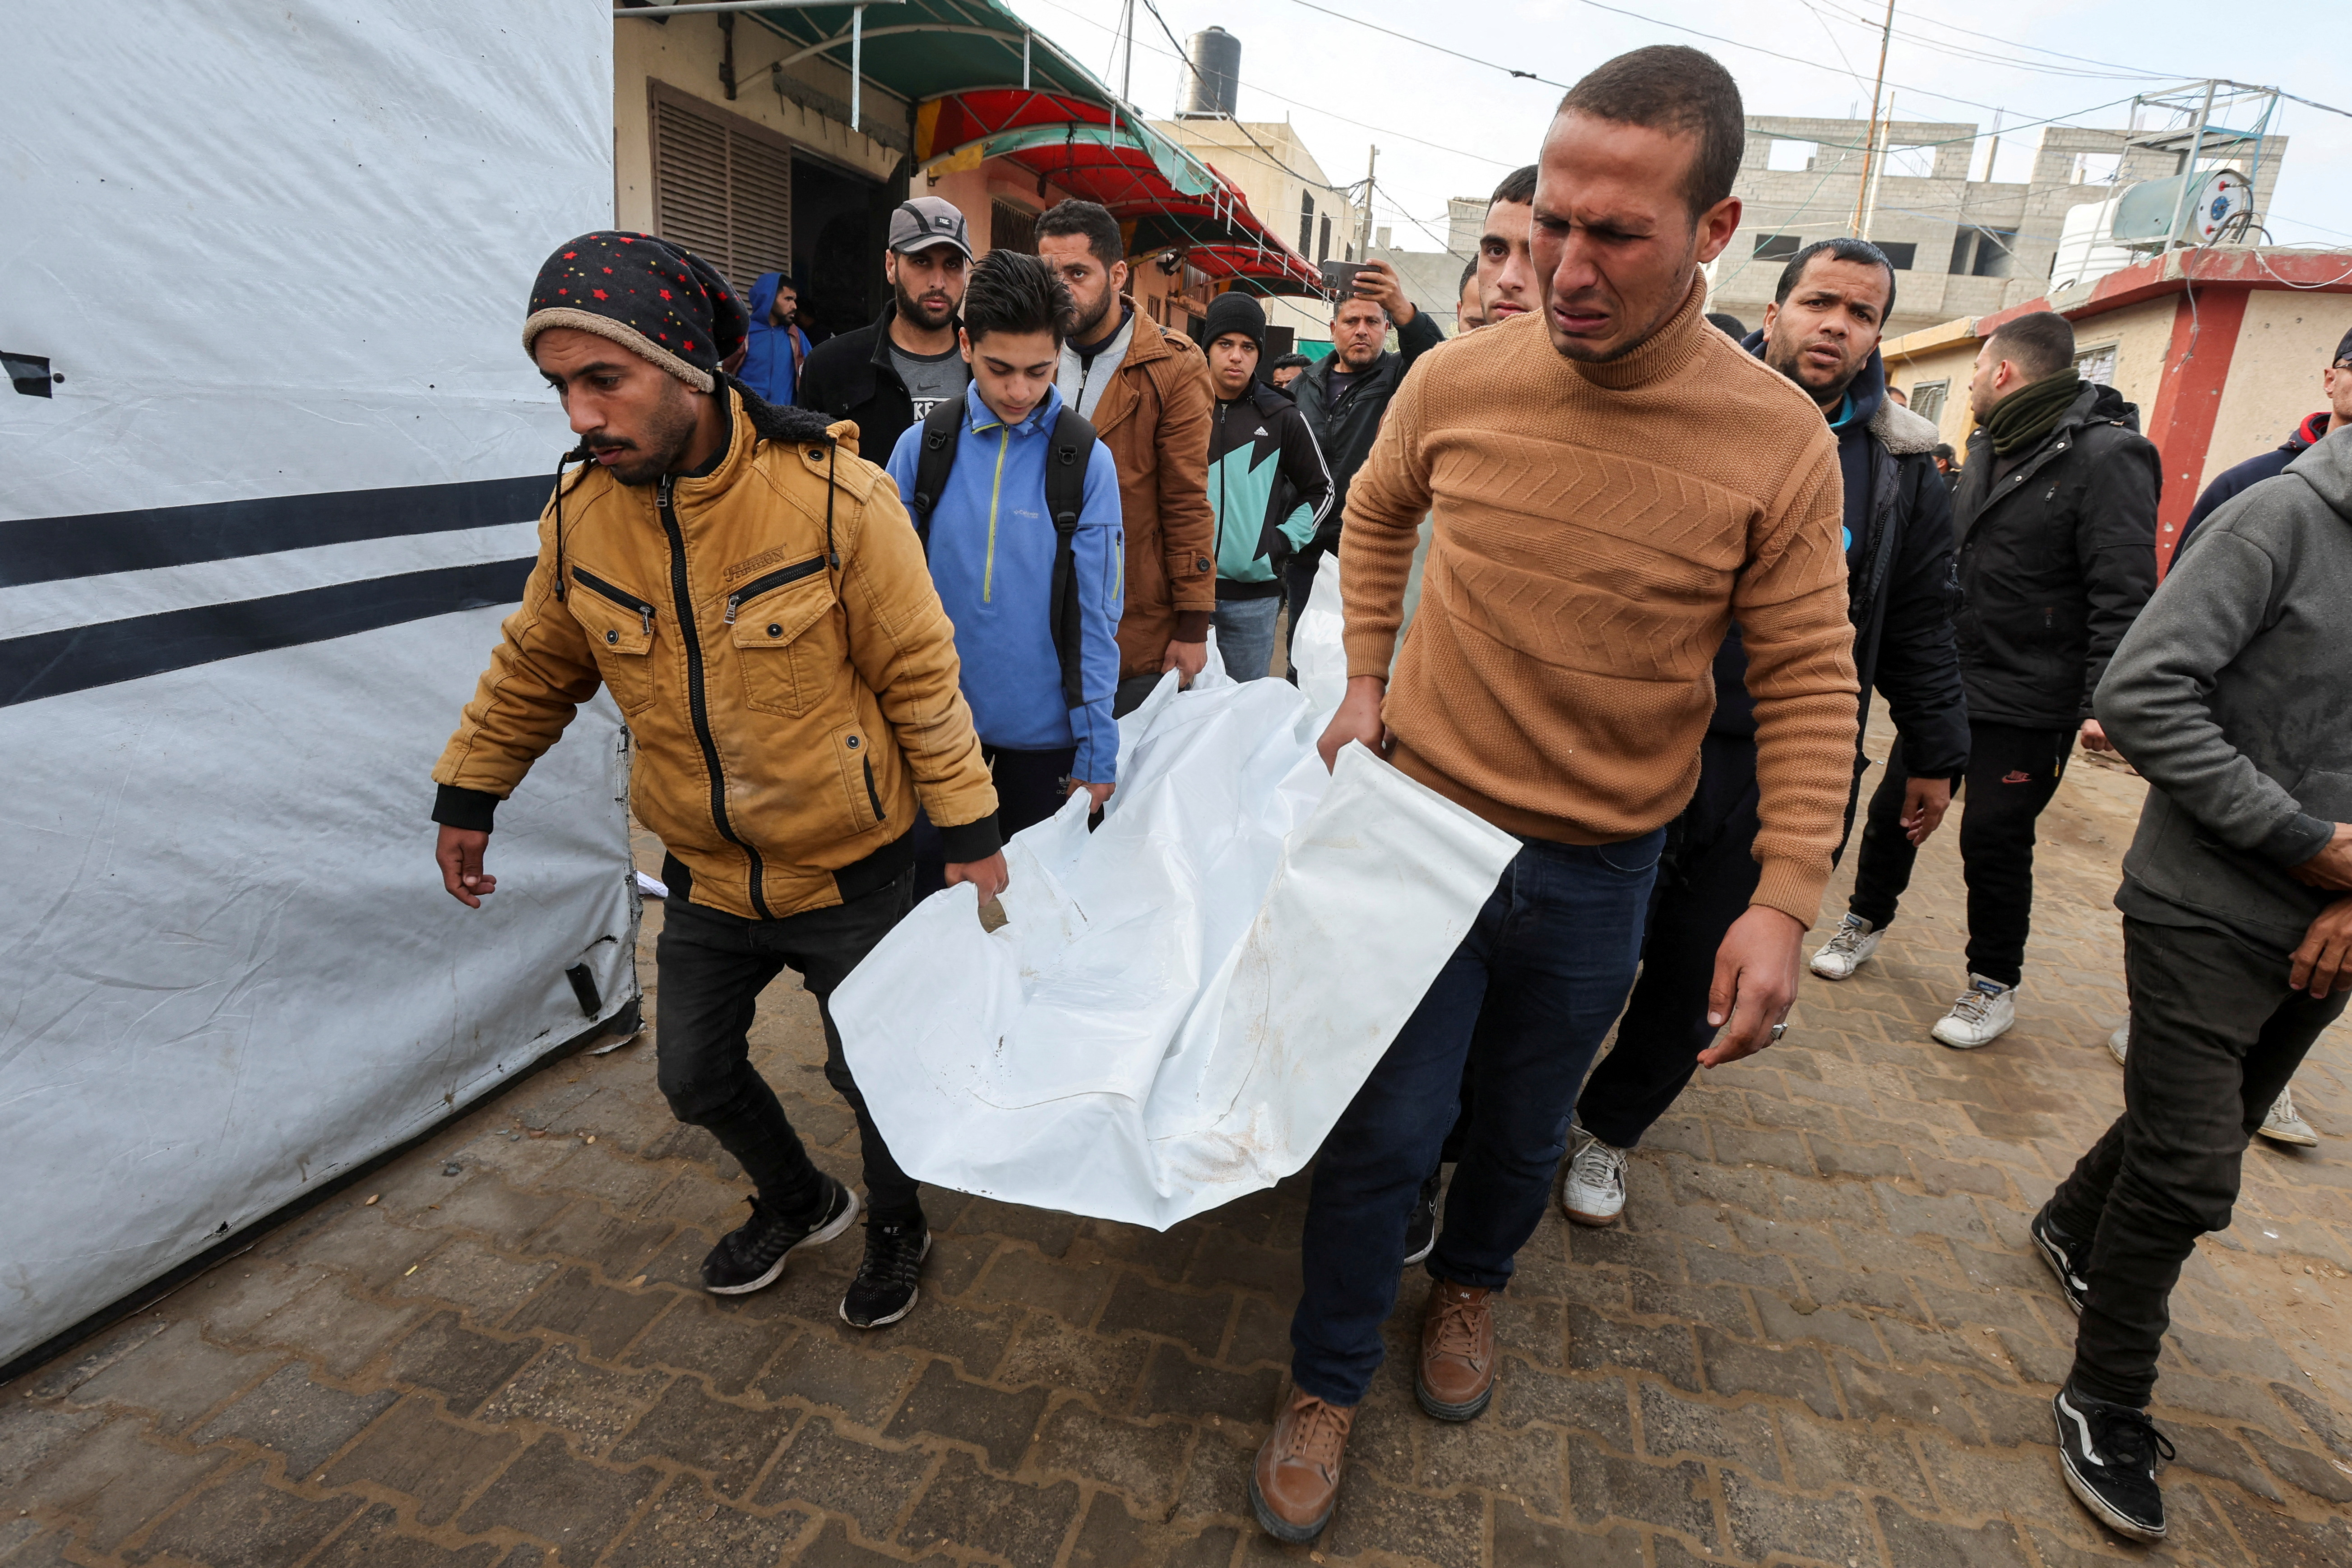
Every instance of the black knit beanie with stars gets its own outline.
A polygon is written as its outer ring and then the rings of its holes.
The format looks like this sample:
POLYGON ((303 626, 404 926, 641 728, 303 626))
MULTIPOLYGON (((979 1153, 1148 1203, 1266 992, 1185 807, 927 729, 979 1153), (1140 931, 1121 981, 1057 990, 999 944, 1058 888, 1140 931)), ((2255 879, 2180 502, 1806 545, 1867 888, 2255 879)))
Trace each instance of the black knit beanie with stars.
POLYGON ((551 327, 573 328, 606 338, 675 375, 696 391, 712 391, 719 364, 744 342, 750 321, 745 308, 718 271, 702 258, 652 235, 617 231, 586 233, 558 247, 543 265, 534 284, 521 341, 528 355, 539 333, 551 327))

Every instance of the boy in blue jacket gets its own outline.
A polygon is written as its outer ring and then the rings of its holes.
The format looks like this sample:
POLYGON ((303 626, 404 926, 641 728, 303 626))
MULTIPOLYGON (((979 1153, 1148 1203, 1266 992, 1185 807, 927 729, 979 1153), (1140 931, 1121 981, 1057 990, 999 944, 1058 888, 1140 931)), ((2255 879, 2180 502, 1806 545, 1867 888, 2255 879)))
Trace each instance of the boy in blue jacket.
MULTIPOLYGON (((1122 609, 1124 539, 1115 461, 1084 420, 1066 410, 1054 384, 1063 341, 1075 313, 1066 286, 1037 257, 998 249, 971 268, 958 342, 972 375, 962 399, 904 431, 887 465, 925 539, 931 575, 955 631, 962 690, 994 774, 1001 827, 1007 836, 1050 816, 1074 789, 1086 789, 1098 811, 1116 786, 1118 735, 1110 712, 1120 666, 1116 634, 1122 609), (1066 545, 1054 515, 1049 467, 1083 452, 1083 498, 1066 545), (922 459, 928 439, 944 440, 953 458, 935 493, 925 494, 922 459), (1064 574, 1060 636, 1055 629, 1057 565, 1064 574)), ((938 886, 928 865, 919 868, 919 881, 938 886)))

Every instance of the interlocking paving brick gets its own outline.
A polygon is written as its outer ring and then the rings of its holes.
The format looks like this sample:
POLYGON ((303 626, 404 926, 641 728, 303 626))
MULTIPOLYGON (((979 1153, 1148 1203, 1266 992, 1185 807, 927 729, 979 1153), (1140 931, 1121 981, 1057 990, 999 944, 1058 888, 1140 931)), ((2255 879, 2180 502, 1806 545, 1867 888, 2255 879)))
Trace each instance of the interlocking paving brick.
POLYGON ((388 1306, 352 1292, 341 1279, 331 1278, 319 1282, 248 1331, 244 1337, 250 1342, 294 1352, 333 1376, 351 1379, 428 1314, 429 1308, 415 1304, 388 1306))
POLYGON ((528 1301, 509 1319, 506 1326, 514 1332, 541 1329, 581 1339, 588 1354, 602 1360, 614 1360, 672 1300, 667 1292, 651 1289, 638 1290, 600 1283, 587 1268, 570 1268, 528 1301))
POLYGON ((1874 1507, 1890 1562, 1898 1568, 2027 1568, 2028 1562, 2016 1528, 2004 1521, 1995 1521, 1975 1529, 1950 1523, 1923 1520, 1893 1502, 1881 1498, 1874 1507))
POLYGON ((1320 1544, 1330 1554, 1343 1558, 1370 1551, 1445 1568, 1475 1568, 1482 1554, 1480 1538, 1485 1511, 1481 1500, 1472 1495, 1438 1497, 1396 1486, 1381 1484, 1367 1470, 1360 1469, 1342 1480, 1341 1505, 1320 1544))
POLYGON ((1011 1470, 1027 1448, 1049 1396, 1044 1389, 1007 1392, 961 1378, 944 1363, 931 1362, 899 1406, 884 1436, 900 1440, 926 1434, 982 1448, 992 1469, 1011 1470))
POLYGON ((191 1441, 201 1445, 236 1436, 284 1455, 288 1478, 298 1479, 313 1473, 399 1398, 394 1390, 352 1394, 318 1382, 298 1363, 283 1367, 248 1391, 192 1436, 191 1441))
POLYGON ((917 1363, 906 1353, 886 1346, 870 1349, 822 1331, 801 1334, 776 1355, 752 1389, 771 1401, 791 1399, 837 1410, 860 1425, 877 1427, 889 1416, 910 1384, 917 1363))
POLYGON ((1172 1340, 1189 1347, 1204 1359, 1215 1359, 1223 1344, 1235 1301, 1230 1293, 1202 1294, 1160 1286, 1140 1274, 1126 1273, 1118 1280, 1095 1327, 1102 1333, 1139 1332, 1172 1340))
POLYGON ((473 1412, 472 1418, 479 1425, 506 1426, 519 1420, 553 1428, 566 1435, 580 1452, 592 1456, 602 1454, 630 1424, 658 1397, 671 1378, 663 1371, 615 1371, 583 1362, 570 1343, 549 1344, 544 1352, 473 1412))
POLYGON ((551 1433, 521 1454, 467 1507, 456 1521, 458 1529, 474 1534, 500 1527, 516 1531, 551 1547, 566 1568, 583 1568, 593 1561, 644 1500, 659 1477, 645 1468, 621 1469, 593 1465, 572 1458, 560 1438, 551 1433))
POLYGON ((790 1501, 849 1516, 867 1539, 887 1540, 934 1461, 932 1455, 919 1448, 898 1450, 842 1433, 830 1419, 820 1415, 808 1418, 793 1433, 760 1487, 754 1505, 764 1508, 790 1501))
POLYGON ((791 1328, 772 1322, 744 1320, 719 1304, 725 1299, 703 1295, 676 1298, 667 1311, 636 1339, 623 1359, 632 1365, 657 1366, 702 1377, 719 1394, 743 1394, 761 1369, 791 1338, 791 1328))
POLYGON ((1727 1395, 1759 1394, 1799 1401, 1823 1418, 1835 1419, 1843 1415, 1822 1352, 1809 1346, 1765 1346, 1735 1340, 1703 1325, 1696 1331, 1706 1383, 1712 1392, 1727 1395))
POLYGON ((181 1321, 159 1335, 145 1340, 74 1389, 68 1398, 76 1405, 110 1403, 156 1413, 168 1426, 181 1426, 269 1373, 283 1358, 271 1352, 227 1351, 205 1342, 195 1321, 181 1321))
POLYGON ((68 1409, 36 1404, 26 1398, 0 1395, 0 1488, 12 1488, 51 1453, 108 1419, 108 1412, 99 1408, 68 1409))
POLYGON ((1682 1397, 1660 1384, 1643 1379, 1637 1387, 1644 1452, 1657 1459, 1671 1459, 1688 1455, 1738 1462, 1766 1480, 1779 1480, 1781 1470, 1769 1407, 1755 1405, 1733 1405, 1700 1403, 1682 1397))
POLYGON ((709 1492, 692 1478, 673 1480, 618 1543, 602 1560, 604 1568, 775 1568, 805 1529, 810 1516, 791 1509, 773 1515, 751 1514, 709 1492))
POLYGON ((541 1347, 536 1341, 493 1337, 464 1327, 456 1314, 444 1311, 428 1320, 394 1349, 386 1363, 386 1373, 394 1380, 439 1394, 451 1415, 467 1415, 536 1354, 541 1347))
POLYGON ((755 1408, 712 1398, 695 1379, 677 1379, 612 1453, 615 1462, 629 1463, 656 1457, 707 1473, 720 1494, 739 1501, 769 1458, 787 1436, 800 1414, 793 1409, 755 1408))
POLYGON ((1573 1370, 1601 1370, 1630 1365, 1646 1371, 1682 1389, 1696 1393, 1699 1387, 1696 1351, 1689 1327, 1673 1324, 1654 1327, 1622 1322, 1585 1307, 1570 1305, 1569 1365, 1573 1370))
POLYGON ((1072 1262, 1045 1256, 1022 1247, 1000 1249, 980 1279, 966 1294, 976 1303, 1003 1305, 1048 1312, 1079 1328, 1091 1324, 1118 1272, 1097 1260, 1072 1262))
POLYGON ((1532 1516, 1517 1504, 1508 1500, 1497 1502, 1493 1511, 1493 1562, 1499 1564, 1577 1564, 1579 1568, 1644 1568, 1645 1561, 1639 1534, 1621 1527, 1603 1535, 1581 1533, 1532 1516))
POLYGON ((221 1450, 184 1456, 146 1440, 144 1424, 131 1417, 121 1416, 61 1444, 8 1492, 18 1509, 66 1516, 77 1522, 76 1534, 83 1547, 104 1553, 166 1508, 228 1457, 221 1450))
POLYGON ((1142 1510, 1163 1510, 1173 1502, 1192 1431, 1189 1425, 1175 1421, 1148 1423, 1101 1415, 1083 1403, 1073 1399, 1055 1406, 1045 1415, 1023 1466, 1024 1471, 1045 1475, 1066 1475, 1118 1489, 1142 1510))
POLYGON ((1716 1521, 1707 1470, 1696 1462, 1655 1464, 1580 1448, 1569 1460, 1569 1493, 1570 1509, 1577 1521, 1591 1527, 1618 1520, 1676 1529, 1701 1540, 1713 1536, 1716 1521))
POLYGON ((327 1469, 325 1484, 338 1489, 367 1484, 413 1500, 416 1518, 429 1525, 446 1521, 467 1496, 523 1447, 516 1437, 503 1433, 481 1434, 442 1416, 430 1399, 412 1395, 390 1411, 327 1469))
POLYGON ((1162 1412, 1194 1417, 1217 1417, 1244 1423, 1265 1419, 1285 1373, 1268 1366, 1241 1373, 1201 1363, 1175 1345, 1157 1345, 1147 1366, 1142 1384, 1130 1408, 1132 1413, 1162 1412))
POLYGON ((1731 1545, 1744 1555, 1759 1558, 1774 1552, 1810 1558, 1852 1561, 1876 1554, 1869 1518, 1861 1500, 1847 1493, 1822 1498, 1798 1497, 1759 1486, 1736 1471, 1724 1471, 1721 1480, 1731 1545))
POLYGON ((291 1568, 360 1508, 359 1500, 345 1495, 313 1500, 268 1483, 257 1467, 249 1467, 201 1491, 147 1533, 141 1551, 227 1568, 291 1568))
POLYGON ((1047 1568, 1058 1555, 1079 1510, 1079 1489, 1067 1480, 1043 1486, 999 1479, 981 1470, 967 1454, 949 1453, 917 1503, 899 1536, 908 1549, 919 1552, 937 1545, 952 1544, 1002 1557, 1018 1568, 1047 1568))
POLYGON ((337 1535, 306 1568, 502 1568, 503 1549, 494 1542, 483 1542, 455 1549, 406 1531, 397 1510, 381 1503, 368 1506, 351 1525, 337 1535))

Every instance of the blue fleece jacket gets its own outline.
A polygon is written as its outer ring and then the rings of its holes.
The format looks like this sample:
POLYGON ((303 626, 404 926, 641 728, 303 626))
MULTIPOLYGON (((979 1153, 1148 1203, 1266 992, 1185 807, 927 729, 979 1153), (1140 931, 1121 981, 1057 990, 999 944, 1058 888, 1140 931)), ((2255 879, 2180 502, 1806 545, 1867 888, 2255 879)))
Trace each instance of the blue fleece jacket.
POLYGON ((756 279, 747 304, 751 317, 747 331, 747 353, 737 377, 766 401, 778 407, 791 406, 794 398, 797 376, 794 360, 794 344, 804 361, 810 346, 804 334, 796 326, 774 327, 768 321, 782 279, 781 272, 767 272, 756 279))
MULTIPOLYGON (((984 744, 1025 752, 1076 747, 1071 777, 1087 783, 1116 783, 1118 738, 1111 710, 1120 667, 1116 635, 1123 606, 1124 536, 1115 460, 1099 440, 1092 449, 1073 547, 1081 615, 1083 707, 1067 708, 1049 620, 1056 534, 1045 500, 1045 474, 1052 431, 1064 405, 1056 389, 1019 425, 1008 429, 987 406, 975 382, 964 391, 965 421, 950 473, 930 516, 928 550, 931 575, 954 629, 963 691, 984 744)), ((904 431, 886 465, 902 496, 913 496, 923 431, 919 422, 904 431)))

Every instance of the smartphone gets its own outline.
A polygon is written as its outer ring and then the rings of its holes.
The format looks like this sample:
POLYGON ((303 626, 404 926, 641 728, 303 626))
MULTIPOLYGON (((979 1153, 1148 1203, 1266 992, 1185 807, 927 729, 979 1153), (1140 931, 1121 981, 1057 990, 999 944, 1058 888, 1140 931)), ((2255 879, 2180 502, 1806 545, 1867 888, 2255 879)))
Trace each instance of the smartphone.
POLYGON ((1364 264, 1328 260, 1318 263, 1318 269, 1326 286, 1333 294, 1341 296, 1352 294, 1355 276, 1365 269, 1364 264))

